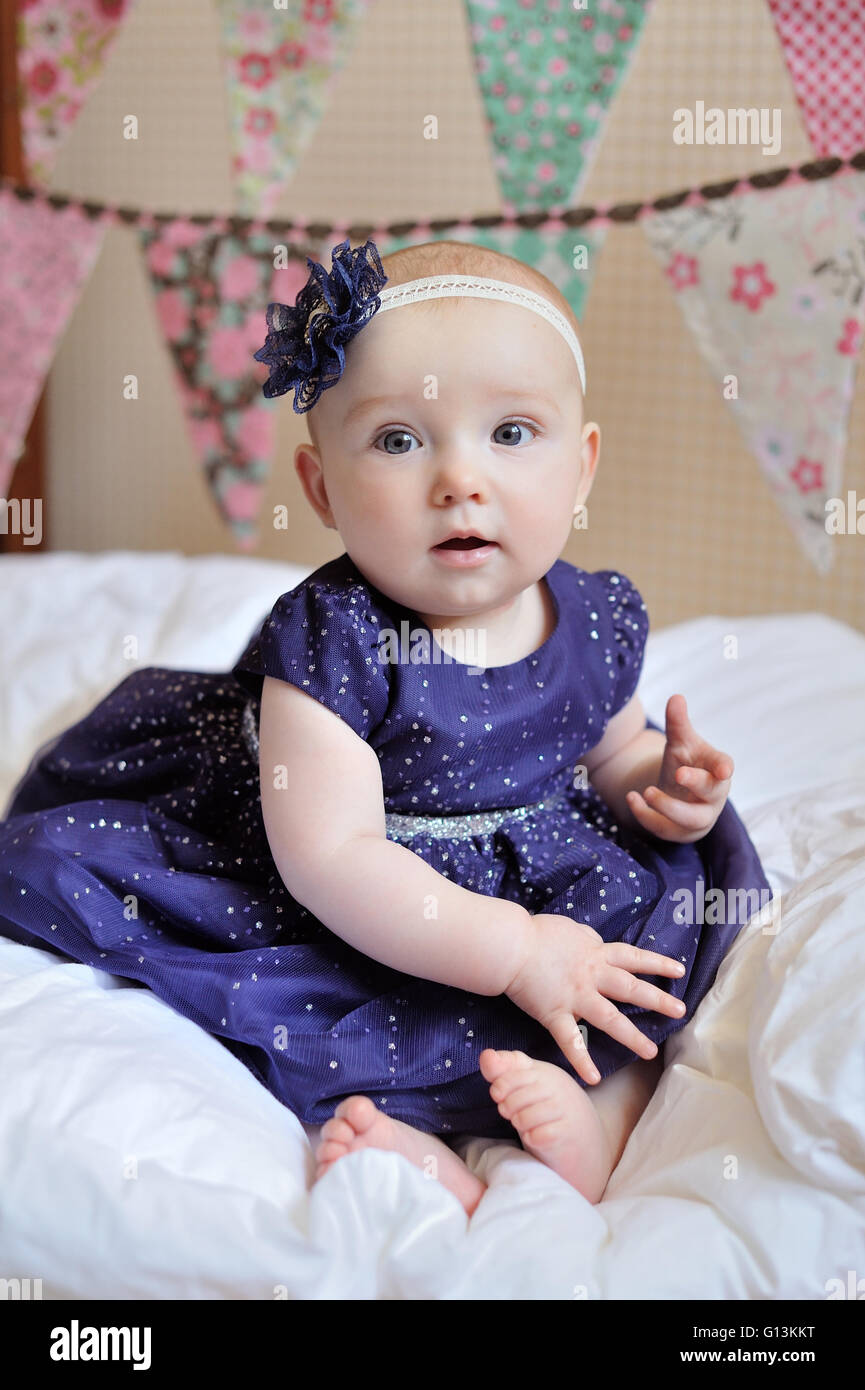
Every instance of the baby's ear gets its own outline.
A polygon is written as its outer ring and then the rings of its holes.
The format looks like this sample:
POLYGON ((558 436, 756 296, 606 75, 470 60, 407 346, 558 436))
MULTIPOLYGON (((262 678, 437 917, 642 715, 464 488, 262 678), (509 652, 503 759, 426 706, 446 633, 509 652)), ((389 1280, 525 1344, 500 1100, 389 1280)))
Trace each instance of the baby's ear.
POLYGON ((307 443, 301 443, 296 447, 294 455, 294 467, 307 500, 322 522, 328 529, 337 529, 327 494, 320 454, 317 448, 307 443))

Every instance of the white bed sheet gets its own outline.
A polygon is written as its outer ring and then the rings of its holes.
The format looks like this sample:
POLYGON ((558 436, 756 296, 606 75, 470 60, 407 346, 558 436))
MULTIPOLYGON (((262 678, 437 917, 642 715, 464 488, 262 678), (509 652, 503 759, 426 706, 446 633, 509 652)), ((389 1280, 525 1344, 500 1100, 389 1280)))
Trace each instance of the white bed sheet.
MULTIPOLYGON (((865 1094, 862 937, 865 895, 865 637, 820 614, 752 618, 708 617, 650 634, 640 693, 650 716, 662 725, 666 696, 683 691, 696 727, 734 757, 733 800, 760 853, 781 907, 776 923, 743 928, 692 1022, 666 1043, 666 1069, 599 1206, 593 1206, 512 1142, 474 1139, 464 1154, 490 1188, 470 1222, 453 1196, 399 1156, 371 1150, 345 1157, 313 1185, 315 1126, 302 1125, 219 1043, 143 988, 0 937, 0 1276, 42 1278, 44 1298, 551 1298, 823 1299, 850 1269, 865 1272, 865 1094), (724 658, 724 637, 738 638, 738 658, 724 658)), ((0 806, 38 745, 68 726, 137 664, 220 671, 233 663, 261 616, 310 569, 234 557, 114 552, 89 556, 64 553, 0 557, 0 806), (124 659, 123 638, 138 636, 138 660, 124 659)))

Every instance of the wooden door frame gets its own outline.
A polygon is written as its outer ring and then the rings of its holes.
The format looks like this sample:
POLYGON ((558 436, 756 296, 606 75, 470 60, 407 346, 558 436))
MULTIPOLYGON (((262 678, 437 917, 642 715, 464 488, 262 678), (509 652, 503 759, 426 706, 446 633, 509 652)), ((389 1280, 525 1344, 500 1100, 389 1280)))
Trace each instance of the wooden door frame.
MULTIPOLYGON (((0 174, 22 185, 27 183, 21 136, 17 59, 18 0, 0 0, 0 174)), ((24 450, 17 462, 9 485, 7 502, 17 498, 41 499, 42 509, 41 539, 39 544, 25 544, 21 534, 4 534, 0 528, 0 553, 48 550, 48 508, 45 493, 46 472, 45 461, 46 407, 44 387, 26 437, 24 450)))

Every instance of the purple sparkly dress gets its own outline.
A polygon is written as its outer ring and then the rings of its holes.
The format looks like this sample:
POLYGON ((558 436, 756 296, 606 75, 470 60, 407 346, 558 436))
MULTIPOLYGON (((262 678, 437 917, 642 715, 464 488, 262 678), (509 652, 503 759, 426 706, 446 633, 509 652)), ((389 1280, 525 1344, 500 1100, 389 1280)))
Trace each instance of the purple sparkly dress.
MULTIPOLYGON (((392 970, 343 942, 291 896, 277 875, 262 822, 257 759, 257 724, 263 674, 290 681, 327 706, 373 746, 381 764, 388 835, 467 890, 587 922, 608 940, 621 940, 682 959, 687 969, 681 980, 652 979, 687 1002, 681 1020, 617 1003, 658 1044, 690 1019, 742 923, 682 922, 676 889, 719 888, 771 892, 753 844, 730 801, 703 840, 683 846, 625 830, 593 789, 574 786, 574 770, 636 690, 649 624, 639 592, 621 572, 583 570, 559 559, 546 576, 558 614, 555 630, 535 653, 510 665, 480 670, 446 658, 434 640, 424 663, 378 659, 384 632, 431 635, 419 617, 372 587, 344 554, 280 597, 231 671, 223 675, 152 667, 132 672, 84 718, 35 753, 0 826, 0 933, 141 983, 223 1042, 275 1096, 307 1123, 323 1123, 343 1097, 365 1092, 381 1110, 427 1132, 515 1137, 499 1114, 477 1065, 483 1048, 520 1049, 573 1071, 547 1031, 504 996, 485 997, 392 970)), ((590 1025, 587 1045, 603 1077, 635 1059, 632 1051, 590 1025)))

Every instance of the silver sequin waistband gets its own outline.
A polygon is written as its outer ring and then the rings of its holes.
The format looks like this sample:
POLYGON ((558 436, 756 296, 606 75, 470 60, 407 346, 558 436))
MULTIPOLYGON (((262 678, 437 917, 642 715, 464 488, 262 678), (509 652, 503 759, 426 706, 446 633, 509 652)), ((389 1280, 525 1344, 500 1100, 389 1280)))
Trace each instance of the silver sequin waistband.
MULTIPOLYGON (((505 823, 524 820, 536 812, 555 809, 566 805, 568 799, 563 789, 538 802, 515 808, 499 808, 479 812, 440 816, 417 814, 385 813, 385 821, 387 837, 400 842, 407 842, 420 837, 467 840, 474 836, 490 834, 505 823)), ((259 742, 253 705, 251 701, 246 704, 242 718, 242 734, 252 756, 257 761, 259 753, 259 742)))
POLYGON ((505 823, 521 821, 539 811, 550 810, 567 805, 567 797, 562 791, 541 801, 516 808, 499 808, 486 811, 445 816, 417 815, 386 813, 385 820, 388 837, 398 841, 405 842, 418 838, 439 838, 463 841, 478 835, 490 834, 505 823))

